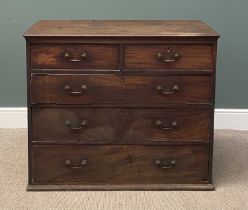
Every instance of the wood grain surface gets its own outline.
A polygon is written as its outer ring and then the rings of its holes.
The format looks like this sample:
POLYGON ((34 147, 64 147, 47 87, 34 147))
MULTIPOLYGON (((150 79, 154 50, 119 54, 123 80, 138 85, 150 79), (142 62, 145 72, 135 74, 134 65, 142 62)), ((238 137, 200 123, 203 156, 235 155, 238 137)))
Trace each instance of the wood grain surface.
POLYGON ((107 74, 97 75, 75 75, 71 74, 67 75, 59 74, 61 75, 51 74, 33 74, 31 81, 31 103, 45 103, 68 104, 102 104, 106 103, 111 104, 156 104, 172 104, 179 103, 183 104, 196 103, 210 103, 211 99, 211 77, 207 76, 125 76, 120 76, 107 74), (81 85, 87 85, 87 89, 80 94, 72 95, 64 89, 65 85, 70 85, 72 91, 81 91, 81 85), (158 85, 162 87, 164 92, 169 92, 173 91, 173 87, 176 85, 180 88, 172 95, 168 94, 168 95, 161 94, 161 91, 156 90, 158 85))
POLYGON ((31 68, 38 69, 70 69, 74 68, 75 69, 119 69, 119 61, 120 57, 119 52, 119 46, 111 44, 107 45, 79 44, 57 44, 41 45, 37 44, 31 46, 31 68), (87 53, 87 58, 81 58, 82 53, 87 53), (70 57, 69 59, 64 57, 65 53, 69 53, 70 57), (81 61, 73 62, 69 61, 72 59, 81 61))
POLYGON ((79 37, 77 36, 84 37, 138 37, 136 36, 145 37, 153 37, 174 36, 185 37, 183 36, 195 37, 193 36, 202 37, 217 37, 220 35, 217 33, 206 24, 201 21, 195 20, 41 20, 35 24, 28 30, 24 34, 25 37, 39 36, 50 37, 79 37))
POLYGON ((47 146, 35 145, 32 150, 32 161, 33 183, 54 184, 66 183, 89 184, 116 183, 129 184, 143 184, 174 183, 202 183, 208 181, 208 146, 202 146, 127 146, 129 145, 121 146, 80 146, 76 145, 64 146, 47 146), (173 158, 177 161, 175 167, 164 169, 154 165, 154 159, 159 159, 163 161, 163 166, 167 166, 173 158), (84 167, 75 169, 68 167, 64 164, 65 160, 70 160, 74 167, 79 166, 81 161, 86 159, 87 163, 84 167))
POLYGON ((209 141, 210 112, 207 110, 203 110, 165 109, 109 108, 32 108, 32 133, 33 141, 51 143, 51 142, 64 143, 68 142, 73 143, 96 144, 156 144, 165 142, 184 141, 209 141), (81 127, 81 123, 86 120, 88 125, 81 127), (172 127, 172 122, 177 121, 177 126, 172 127), (72 127, 68 127, 66 122, 70 122, 72 127), (156 125, 156 121, 161 121, 161 125, 156 125), (72 128, 80 128, 82 129, 76 130, 72 128), (173 128, 171 129, 163 129, 165 128, 173 128))
POLYGON ((165 44, 157 45, 143 45, 126 45, 124 52, 124 69, 169 69, 186 70, 190 69, 191 70, 197 70, 212 69, 212 46, 210 45, 163 45, 165 44), (170 60, 174 59, 173 56, 177 53, 180 57, 173 62, 165 62, 162 60, 167 59, 170 60), (164 55, 164 59, 159 59, 156 57, 157 53, 161 53, 164 55))

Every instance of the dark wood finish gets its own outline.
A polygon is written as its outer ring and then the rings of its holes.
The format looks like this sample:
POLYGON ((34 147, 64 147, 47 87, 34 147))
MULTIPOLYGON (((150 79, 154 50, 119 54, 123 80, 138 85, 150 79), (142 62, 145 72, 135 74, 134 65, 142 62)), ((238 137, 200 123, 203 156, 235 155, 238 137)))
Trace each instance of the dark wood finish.
POLYGON ((172 36, 168 37, 169 36, 161 37, 43 37, 30 36, 24 38, 31 44, 86 44, 97 44, 95 43, 102 44, 160 44, 195 44, 209 44, 213 45, 216 41, 217 37, 202 37, 196 36, 192 37, 186 36, 180 37, 176 36, 172 36))
POLYGON ((119 184, 133 184, 184 183, 205 183, 208 179, 208 147, 204 146, 165 146, 161 147, 143 146, 109 146, 96 146, 42 146, 33 146, 32 152, 33 169, 33 183, 43 183, 41 182, 62 184, 65 182, 69 183, 78 182, 86 184, 114 183, 119 184), (168 166, 171 159, 176 159, 176 165, 171 168, 160 168, 153 164, 156 159, 163 159, 163 165, 168 166), (70 160, 73 167, 79 166, 82 160, 87 160, 87 164, 81 168, 70 168, 64 164, 65 160, 70 160))
POLYGON ((181 108, 199 110, 211 109, 212 105, 213 104, 201 104, 199 105, 198 103, 194 104, 158 104, 148 103, 150 104, 145 104, 141 106, 140 104, 97 104, 91 104, 93 105, 85 104, 72 104, 68 105, 60 104, 32 104, 32 107, 40 107, 48 108, 46 107, 57 108, 62 108, 67 107, 67 108, 71 107, 78 108, 114 108, 118 107, 127 108, 181 108))
POLYGON ((31 81, 31 99, 32 103, 45 103, 68 104, 83 104, 106 103, 119 104, 123 103, 128 104, 144 104, 151 103, 155 104, 194 103, 210 103, 211 91, 211 77, 207 76, 152 76, 154 77, 146 76, 127 76, 105 75, 69 75, 43 74, 33 74, 31 81), (69 94, 63 86, 70 84, 72 91, 80 91, 82 85, 87 85, 87 89, 80 94, 74 95, 69 94), (171 92, 174 85, 178 85, 179 89, 172 95, 164 95, 156 89, 159 84, 166 92, 171 92))
POLYGON ((182 37, 218 37, 219 35, 206 24, 201 21, 195 20, 188 21, 182 20, 42 20, 32 26, 28 31, 24 33, 24 37, 169 37, 173 36, 182 37))
POLYGON ((214 185, 212 184, 205 184, 207 183, 201 184, 127 184, 111 184, 107 183, 109 184, 87 185, 77 185, 73 184, 69 185, 56 185, 44 184, 46 185, 29 184, 27 187, 27 191, 83 191, 81 190, 88 191, 103 191, 101 190, 110 191, 127 191, 125 190, 134 191, 142 191, 146 190, 153 191, 164 190, 173 191, 177 190, 178 191, 211 191, 215 189, 214 185))
POLYGON ((26 79, 27 85, 27 113, 28 131, 28 178, 28 184, 31 184, 31 179, 29 178, 33 176, 32 175, 31 170, 32 172, 31 165, 31 150, 32 152, 31 143, 32 136, 31 134, 32 130, 31 123, 32 118, 31 111, 31 107, 30 94, 28 94, 30 90, 30 80, 31 76, 29 72, 30 66, 30 48, 30 44, 27 40, 26 43, 26 73, 27 81, 26 79))
MULTIPOLYGON (((215 108, 214 110, 215 104, 215 98, 216 97, 212 97, 212 107, 213 107, 211 111, 211 125, 212 125, 209 130, 210 134, 210 138, 211 138, 213 142, 211 145, 210 143, 209 158, 209 178, 210 182, 212 182, 212 178, 213 160, 213 151, 214 135, 214 122, 215 108)), ((212 75, 212 85, 211 90, 212 88, 212 94, 213 96, 215 95, 216 83, 216 71, 217 53, 217 41, 213 46, 213 65, 214 63, 213 69, 214 71, 212 75)))
POLYGON ((56 44, 42 45, 36 44, 31 46, 31 68, 36 69, 73 69, 71 68, 78 69, 114 69, 118 70, 119 66, 119 49, 118 45, 110 45, 76 44, 56 44), (72 58, 65 58, 65 53, 69 53, 72 58), (86 58, 81 58, 82 53, 86 53, 86 58), (70 59, 74 59, 74 62, 71 62, 70 59))
POLYGON ((202 111, 175 109, 152 109, 118 108, 64 108, 33 108, 32 111, 33 116, 32 121, 32 135, 34 141, 54 141, 61 142, 66 141, 79 142, 87 144, 104 144, 108 143, 115 144, 153 144, 171 141, 209 141, 210 112, 207 110, 202 111), (166 127, 170 128, 173 121, 177 121, 177 126, 170 130, 162 129, 166 127), (87 120, 87 125, 78 130, 72 129, 75 128, 80 128, 81 122, 87 120), (162 123, 161 127, 155 124, 159 119, 162 123), (72 124, 72 128, 65 123, 68 121, 72 124))
POLYGON ((142 21, 83 21, 79 20, 63 21, 52 21, 46 20, 35 23, 24 35, 26 40, 27 58, 28 126, 29 177, 27 190, 188 190, 213 190, 212 173, 214 105, 217 41, 219 35, 202 21, 167 21, 162 20, 142 21))
POLYGON ((161 44, 159 45, 128 45, 125 47, 124 68, 127 69, 169 69, 186 70, 188 69, 193 70, 197 70, 212 69, 212 45, 167 45, 161 44), (157 59, 157 53, 162 53, 170 62, 164 62, 163 59, 157 59), (176 52, 180 57, 173 62, 173 57, 176 52))

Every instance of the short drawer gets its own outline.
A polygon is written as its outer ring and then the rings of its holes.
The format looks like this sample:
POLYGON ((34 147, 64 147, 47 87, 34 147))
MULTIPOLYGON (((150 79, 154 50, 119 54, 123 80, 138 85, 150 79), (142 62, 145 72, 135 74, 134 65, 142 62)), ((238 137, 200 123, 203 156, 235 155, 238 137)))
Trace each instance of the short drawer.
POLYGON ((124 62, 124 69, 151 69, 156 70, 154 69, 183 70, 211 70, 213 67, 212 54, 213 48, 212 50, 212 45, 183 45, 176 44, 178 45, 128 45, 125 47, 124 62))
POLYGON ((45 103, 68 104, 139 104, 172 104, 177 103, 186 104, 195 103, 211 103, 211 76, 128 76, 106 75, 76 75, 36 74, 32 74, 31 83, 31 103, 45 103))
POLYGON ((119 49, 118 45, 113 45, 107 44, 103 45, 85 44, 51 44, 43 45, 39 44, 31 45, 31 68, 34 69, 111 69, 109 70, 119 69, 119 49))
POLYGON ((120 146, 89 146, 91 145, 83 146, 74 145, 66 146, 62 146, 56 145, 52 146, 42 145, 34 145, 31 152, 32 164, 31 168, 32 172, 32 181, 37 184, 48 183, 61 184, 65 183, 97 184, 107 183, 122 184, 133 184, 152 183, 156 184, 163 183, 204 183, 208 182, 208 173, 209 147, 205 146, 163 146, 159 147, 153 146, 130 146, 126 145, 120 146))
POLYGON ((68 143, 72 142, 90 144, 148 144, 161 144, 170 142, 187 141, 195 142, 198 141, 209 141, 210 119, 210 110, 194 110, 172 109, 159 109, 115 108, 70 108, 32 108, 32 138, 34 142, 55 142, 68 143))

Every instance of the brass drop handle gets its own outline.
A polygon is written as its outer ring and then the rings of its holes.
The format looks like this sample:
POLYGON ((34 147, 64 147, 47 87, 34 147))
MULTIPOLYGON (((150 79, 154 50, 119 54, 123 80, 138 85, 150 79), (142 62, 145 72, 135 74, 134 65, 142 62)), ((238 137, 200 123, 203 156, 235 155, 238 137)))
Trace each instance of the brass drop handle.
POLYGON ((179 53, 175 53, 174 55, 169 58, 166 58, 166 57, 163 53, 159 52, 156 54, 157 59, 164 62, 168 63, 175 62, 179 57, 180 59, 180 54, 179 53))
POLYGON ((157 167, 164 169, 170 169, 174 167, 174 165, 175 167, 177 162, 176 159, 171 159, 168 164, 163 164, 164 161, 160 159, 155 159, 154 161, 154 165, 157 167))
POLYGON ((64 58, 70 62, 80 62, 86 59, 88 55, 87 52, 83 52, 80 57, 80 59, 73 59, 71 54, 67 52, 65 53, 64 54, 64 58))
POLYGON ((176 128, 178 124, 177 121, 173 121, 171 122, 171 126, 169 127, 165 127, 163 126, 163 122, 160 120, 156 120, 154 123, 155 126, 158 127, 163 130, 171 130, 176 128))
POLYGON ((81 160, 80 165, 79 166, 75 166, 72 162, 72 161, 67 159, 67 160, 64 161, 65 166, 72 169, 79 169, 85 167, 87 164, 88 163, 87 160, 81 160))
POLYGON ((65 85, 64 87, 65 91, 71 95, 79 95, 86 91, 88 88, 88 86, 84 84, 85 85, 81 85, 80 89, 82 90, 78 91, 74 91, 72 90, 70 85, 65 85))
POLYGON ((177 92, 179 90, 179 86, 177 85, 173 85, 173 88, 172 86, 171 91, 165 90, 164 89, 161 85, 157 85, 156 88, 156 89, 160 94, 165 95, 174 95, 176 91, 177 92))
POLYGON ((70 121, 68 120, 66 120, 65 123, 68 128, 75 131, 79 131, 80 130, 88 125, 88 121, 86 120, 82 120, 79 127, 72 127, 72 125, 70 121))

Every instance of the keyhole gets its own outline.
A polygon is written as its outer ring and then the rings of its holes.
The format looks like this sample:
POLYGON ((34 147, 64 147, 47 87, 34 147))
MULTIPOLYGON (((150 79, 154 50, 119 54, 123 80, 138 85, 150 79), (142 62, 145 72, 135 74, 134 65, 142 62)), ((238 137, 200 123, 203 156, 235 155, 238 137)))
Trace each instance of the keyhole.
POLYGON ((167 49, 168 54, 169 52, 170 54, 171 49, 169 46, 167 49))
POLYGON ((120 79, 122 80, 120 80, 124 86, 125 84, 125 78, 124 77, 120 79))

